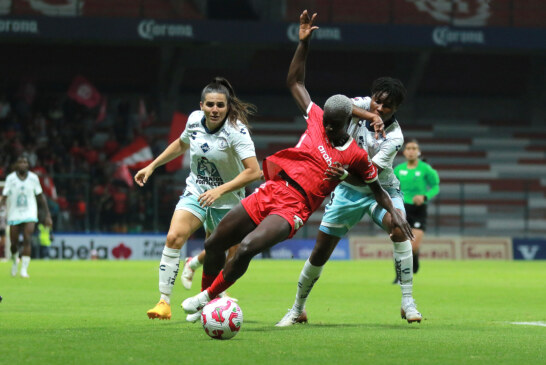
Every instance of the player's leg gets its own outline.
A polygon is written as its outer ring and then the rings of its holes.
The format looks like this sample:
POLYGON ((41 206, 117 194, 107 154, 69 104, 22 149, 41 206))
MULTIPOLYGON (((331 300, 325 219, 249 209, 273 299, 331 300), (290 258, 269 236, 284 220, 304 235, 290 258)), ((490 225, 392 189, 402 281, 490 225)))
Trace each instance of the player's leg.
POLYGON ((177 209, 173 214, 162 255, 159 267, 159 283, 160 299, 157 305, 147 312, 148 318, 170 319, 171 315, 170 299, 179 269, 180 257, 180 252, 182 247, 190 236, 202 225, 202 221, 194 212, 199 210, 191 211, 184 209, 177 209))
POLYGON ((11 272, 11 276, 16 276, 18 271, 19 257, 19 238, 20 234, 21 224, 17 225, 10 225, 10 229, 9 232, 10 236, 10 240, 11 246, 10 244, 11 257, 13 261, 11 272))
POLYGON ((32 235, 35 229, 35 222, 28 222, 21 225, 23 237, 22 246, 23 246, 22 253, 21 264, 22 262, 20 276, 24 278, 29 278, 28 272, 28 268, 30 263, 31 257, 31 250, 32 244, 31 246, 32 235))
POLYGON ((415 237, 414 240, 411 241, 412 245, 413 261, 413 272, 414 274, 418 272, 419 268, 419 250, 421 242, 424 236, 424 231, 421 229, 413 228, 413 232, 415 237))
POLYGON ((305 311, 305 305, 310 292, 322 273, 323 267, 329 259, 333 251, 337 245, 341 237, 345 236, 350 229, 361 220, 366 210, 366 208, 373 200, 368 199, 365 195, 351 188, 339 185, 331 195, 331 200, 326 206, 324 215, 319 230, 314 248, 309 258, 305 263, 299 276, 295 300, 292 307, 275 326, 281 327, 290 326, 296 323, 307 322, 307 315, 305 311))
POLYGON ((195 271, 202 266, 204 260, 205 254, 204 248, 198 255, 191 257, 187 257, 184 263, 184 267, 181 276, 181 281, 185 289, 189 290, 191 288, 195 271))
MULTIPOLYGON (((201 309, 206 303, 231 286, 234 282, 225 282, 222 270, 224 266, 233 263, 237 255, 226 263, 225 251, 243 240, 249 234, 255 230, 257 226, 241 204, 239 204, 228 213, 224 217, 210 236, 205 242, 205 249, 206 253, 203 267, 202 282, 202 292, 195 296, 185 299, 181 305, 187 313, 194 313, 201 309), (209 295, 209 290, 214 285, 214 294, 209 295), (215 290, 222 287, 219 291, 215 290)), ((241 249, 241 244, 238 249, 241 249)))
MULTIPOLYGON (((393 258, 397 275, 400 279, 400 284, 402 295, 402 318, 406 319, 410 322, 420 322, 422 318, 421 314, 417 311, 412 292, 413 288, 413 266, 412 247, 409 238, 398 228, 393 229, 391 215, 382 208, 377 205, 372 208, 370 213, 375 223, 380 225, 386 232, 390 234, 393 245, 393 258)), ((404 214, 405 212, 402 197, 391 191, 389 191, 394 207, 404 214)))

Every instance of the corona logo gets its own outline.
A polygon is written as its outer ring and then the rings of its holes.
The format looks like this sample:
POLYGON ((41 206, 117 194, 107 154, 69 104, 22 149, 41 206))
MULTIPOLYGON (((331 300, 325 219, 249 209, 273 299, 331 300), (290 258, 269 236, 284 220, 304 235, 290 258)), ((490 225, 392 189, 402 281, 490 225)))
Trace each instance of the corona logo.
POLYGON ((490 0, 405 0, 414 4, 418 11, 429 13, 435 19, 442 22, 450 23, 457 26, 481 26, 486 25, 491 14, 490 9, 490 0))

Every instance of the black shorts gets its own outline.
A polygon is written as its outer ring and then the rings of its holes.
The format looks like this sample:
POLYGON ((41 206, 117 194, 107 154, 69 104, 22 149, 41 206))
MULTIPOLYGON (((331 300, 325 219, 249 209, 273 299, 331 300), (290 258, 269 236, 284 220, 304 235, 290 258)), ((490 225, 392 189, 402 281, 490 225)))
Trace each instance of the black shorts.
POLYGON ((404 204, 406 212, 406 218, 408 222, 412 228, 419 229, 426 232, 427 220, 427 205, 423 204, 419 206, 410 204, 404 204))

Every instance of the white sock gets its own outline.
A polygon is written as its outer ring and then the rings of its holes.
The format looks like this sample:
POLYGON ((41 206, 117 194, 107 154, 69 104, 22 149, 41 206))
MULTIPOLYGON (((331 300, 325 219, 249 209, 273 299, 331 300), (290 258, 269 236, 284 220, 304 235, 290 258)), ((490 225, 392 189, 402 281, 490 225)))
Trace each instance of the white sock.
POLYGON ((22 256, 22 264, 21 271, 23 272, 27 272, 28 268, 31 258, 30 256, 22 256))
POLYGON ((402 294, 403 299, 412 297, 413 278, 413 261, 411 241, 407 240, 403 242, 393 242, 394 250, 393 254, 395 266, 395 268, 400 279, 400 283, 402 294))
POLYGON ((190 260, 189 265, 189 267, 193 270, 195 271, 198 268, 202 266, 202 263, 199 262, 198 257, 199 256, 195 256, 190 260))
POLYGON ((312 265, 308 259, 305 263, 300 275, 298 282, 298 287, 295 301, 293 305, 292 310, 300 314, 303 310, 309 294, 313 287, 315 283, 319 278, 323 268, 323 266, 316 266, 312 265))
POLYGON ((180 249, 175 249, 169 248, 165 246, 163 251, 159 269, 159 290, 161 294, 161 298, 170 304, 170 295, 171 295, 173 286, 174 286, 179 269, 180 255, 180 249))

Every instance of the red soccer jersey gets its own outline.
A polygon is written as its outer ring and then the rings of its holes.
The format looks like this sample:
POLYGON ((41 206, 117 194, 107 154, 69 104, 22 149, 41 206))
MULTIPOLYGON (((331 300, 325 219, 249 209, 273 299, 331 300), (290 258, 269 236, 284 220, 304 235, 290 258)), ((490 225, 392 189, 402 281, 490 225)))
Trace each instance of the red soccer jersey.
POLYGON ((282 150, 266 158, 263 165, 264 174, 266 179, 273 179, 282 170, 305 190, 307 197, 308 203, 312 211, 316 210, 321 205, 324 198, 330 194, 339 183, 339 181, 329 181, 323 179, 327 176, 323 173, 332 163, 339 162, 351 173, 361 177, 367 184, 377 179, 377 170, 369 159, 367 152, 358 147, 351 137, 344 146, 333 147, 329 142, 323 126, 323 110, 317 105, 311 102, 306 119, 308 126, 306 130, 295 147, 282 150))

